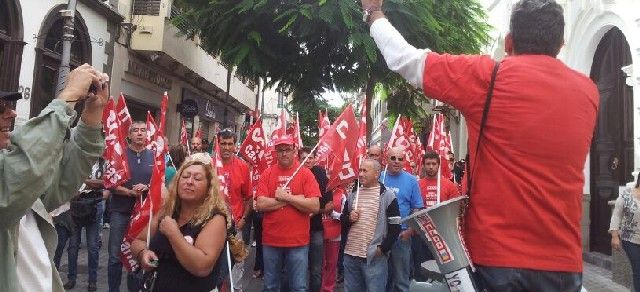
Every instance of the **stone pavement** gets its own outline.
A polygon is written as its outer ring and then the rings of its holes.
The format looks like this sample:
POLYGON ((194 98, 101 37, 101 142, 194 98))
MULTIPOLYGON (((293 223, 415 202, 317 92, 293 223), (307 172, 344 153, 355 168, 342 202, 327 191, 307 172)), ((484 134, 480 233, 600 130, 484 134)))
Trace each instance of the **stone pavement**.
MULTIPOLYGON (((585 262, 583 280, 586 290, 590 292, 621 292, 630 290, 623 286, 613 282, 611 279, 611 271, 596 266, 585 262)), ((78 270, 77 283, 75 288, 68 291, 87 291, 88 272, 87 263, 87 251, 84 237, 79 253, 78 260, 78 270)), ((98 274, 98 291, 108 291, 106 264, 108 260, 108 252, 106 247, 106 243, 108 238, 108 230, 103 230, 102 236, 104 243, 100 251, 98 274)), ((253 265, 255 254, 255 248, 251 248, 251 253, 248 259, 248 263, 244 280, 245 285, 244 292, 257 292, 262 291, 262 280, 252 278, 253 265)), ((60 273, 64 283, 66 281, 67 269, 67 257, 66 250, 61 262, 60 273)), ((126 279, 124 275, 120 291, 126 291, 126 279)), ((342 285, 338 285, 336 292, 343 292, 342 285)))

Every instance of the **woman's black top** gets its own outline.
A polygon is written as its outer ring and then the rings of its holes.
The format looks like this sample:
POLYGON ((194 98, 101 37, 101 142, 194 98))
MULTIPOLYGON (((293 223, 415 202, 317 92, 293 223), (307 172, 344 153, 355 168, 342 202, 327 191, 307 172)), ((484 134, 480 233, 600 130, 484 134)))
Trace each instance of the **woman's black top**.
MULTIPOLYGON (((167 237, 159 231, 153 237, 150 242, 150 250, 154 251, 158 258, 158 266, 156 269, 157 273, 153 291, 163 292, 164 291, 172 292, 177 291, 191 291, 196 292, 203 291, 210 291, 214 289, 217 281, 217 275, 220 271, 220 261, 224 258, 223 249, 213 270, 207 277, 199 277, 192 274, 183 267, 178 260, 167 237)), ((180 231, 187 241, 194 244, 204 224, 198 226, 194 226, 188 223, 180 227, 180 231)))

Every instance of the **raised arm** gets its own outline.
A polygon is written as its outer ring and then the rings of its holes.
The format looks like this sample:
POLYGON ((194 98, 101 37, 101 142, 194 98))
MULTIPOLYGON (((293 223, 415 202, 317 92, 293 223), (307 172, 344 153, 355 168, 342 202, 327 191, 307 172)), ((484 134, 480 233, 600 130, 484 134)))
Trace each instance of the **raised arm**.
MULTIPOLYGON (((11 135, 11 149, 0 151, 0 229, 4 229, 19 220, 35 201, 39 197, 46 192, 58 190, 58 195, 64 190, 66 199, 75 194, 82 181, 89 172, 92 161, 88 162, 88 169, 80 168, 84 174, 77 178, 77 182, 71 183, 61 173, 70 162, 76 162, 72 150, 84 154, 85 160, 97 152, 102 153, 102 145, 94 139, 91 127, 95 124, 95 117, 83 114, 81 124, 72 132, 71 139, 66 145, 63 141, 67 131, 76 114, 73 110, 73 106, 77 100, 85 97, 91 83, 99 86, 105 76, 98 72, 89 65, 85 64, 73 70, 69 76, 65 90, 36 117, 31 119, 24 125, 16 129, 11 135)), ((55 203, 45 198, 44 203, 50 211, 61 204, 60 199, 55 203)), ((97 105, 96 110, 104 104, 96 103, 91 105, 97 105)), ((90 99, 99 99, 92 93, 90 99)), ((96 122, 100 124, 100 117, 96 122)), ((95 132, 98 137, 100 132, 95 132)))
POLYGON ((370 34, 373 38, 381 52, 390 70, 398 73, 411 84, 418 88, 422 88, 424 66, 427 54, 431 50, 425 49, 418 49, 409 44, 387 19, 382 11, 382 0, 362 0, 363 11, 370 11, 370 15, 368 19, 370 26, 370 34))

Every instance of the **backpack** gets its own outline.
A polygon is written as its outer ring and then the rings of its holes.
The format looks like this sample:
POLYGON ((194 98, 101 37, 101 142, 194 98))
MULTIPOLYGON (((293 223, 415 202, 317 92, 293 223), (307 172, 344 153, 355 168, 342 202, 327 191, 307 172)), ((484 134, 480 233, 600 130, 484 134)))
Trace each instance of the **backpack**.
POLYGON ((85 226, 96 222, 97 205, 102 199, 102 193, 99 191, 89 191, 91 192, 81 193, 70 201, 70 213, 74 221, 77 226, 85 226))

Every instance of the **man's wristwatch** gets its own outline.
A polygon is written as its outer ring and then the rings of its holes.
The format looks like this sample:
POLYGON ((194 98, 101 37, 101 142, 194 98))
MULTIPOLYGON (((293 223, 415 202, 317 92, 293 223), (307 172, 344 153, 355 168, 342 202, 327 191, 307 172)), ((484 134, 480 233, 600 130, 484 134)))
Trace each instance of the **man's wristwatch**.
POLYGON ((373 12, 377 11, 381 11, 382 10, 381 7, 372 7, 368 8, 364 8, 363 11, 363 22, 367 23, 369 20, 369 18, 373 12))

